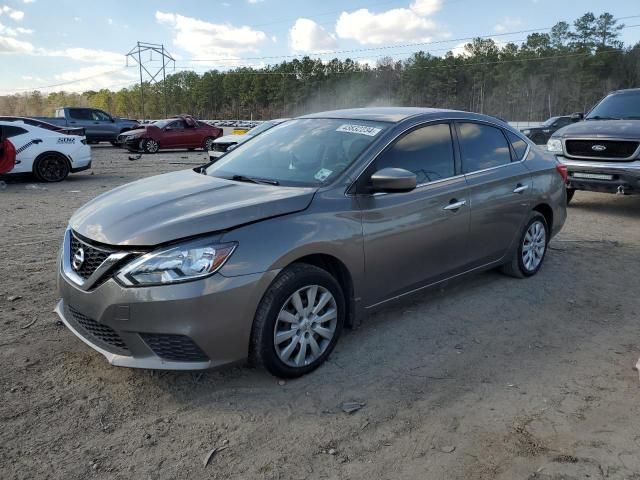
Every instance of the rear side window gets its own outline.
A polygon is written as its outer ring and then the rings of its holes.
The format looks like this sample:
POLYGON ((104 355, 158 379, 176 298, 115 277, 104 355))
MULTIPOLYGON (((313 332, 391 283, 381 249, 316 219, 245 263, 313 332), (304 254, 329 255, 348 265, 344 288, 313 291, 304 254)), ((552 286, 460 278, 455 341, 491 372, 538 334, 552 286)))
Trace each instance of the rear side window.
POLYGON ((422 184, 455 176, 455 169, 454 156, 451 133, 449 124, 438 124, 419 128, 410 132, 398 140, 376 160, 376 169, 389 168, 402 168, 417 174, 417 184, 422 184))
POLYGON ((3 126, 2 128, 6 138, 9 138, 14 137, 28 133, 27 130, 24 129, 20 127, 10 126, 3 126))
POLYGON ((507 135, 514 151, 515 155, 514 161, 518 161, 522 160, 524 156, 528 146, 526 142, 521 138, 517 135, 511 132, 507 131, 507 135))
POLYGON ((488 125, 473 123, 459 123, 458 126, 460 151, 461 155, 463 172, 468 173, 508 164, 512 161, 509 146, 505 137, 501 129, 488 125))
POLYGON ((73 108, 69 109, 69 116, 74 119, 79 120, 92 120, 92 117, 91 110, 87 109, 79 108, 73 108))

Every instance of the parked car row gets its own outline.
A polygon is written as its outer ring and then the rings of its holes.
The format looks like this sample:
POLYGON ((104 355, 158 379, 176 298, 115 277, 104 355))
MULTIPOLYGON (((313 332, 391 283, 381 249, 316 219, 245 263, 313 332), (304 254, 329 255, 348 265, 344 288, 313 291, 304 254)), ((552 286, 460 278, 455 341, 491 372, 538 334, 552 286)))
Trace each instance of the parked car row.
POLYGON ((289 119, 273 119, 275 120, 266 121, 248 131, 244 134, 238 135, 239 134, 226 135, 216 139, 209 150, 209 157, 211 161, 214 161, 238 145, 282 123, 289 119))

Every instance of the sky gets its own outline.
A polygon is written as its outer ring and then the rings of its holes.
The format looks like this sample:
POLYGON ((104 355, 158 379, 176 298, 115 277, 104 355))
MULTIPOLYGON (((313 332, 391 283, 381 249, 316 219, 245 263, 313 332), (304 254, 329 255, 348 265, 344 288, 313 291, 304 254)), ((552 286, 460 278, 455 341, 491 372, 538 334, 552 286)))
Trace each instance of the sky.
MULTIPOLYGON (((528 35, 522 30, 545 29, 562 20, 570 22, 588 11, 598 14, 607 11, 617 18, 637 16, 621 20, 627 25, 620 38, 628 45, 640 42, 640 3, 635 0, 305 0, 229 0, 220 2, 207 0, 69 0, 0 0, 0 95, 38 89, 44 92, 63 90, 76 91, 105 88, 118 89, 134 84, 139 79, 136 64, 125 56, 139 41, 162 44, 175 59, 175 70, 192 70, 200 73, 213 68, 222 70, 239 66, 261 66, 291 59, 305 54, 325 59, 350 57, 357 61, 374 65, 379 57, 405 58, 419 49, 443 56, 449 49, 460 54, 467 37, 490 36, 500 43, 511 41, 519 43, 528 35)), ((146 53, 142 59, 149 70, 156 71, 160 58, 146 53)), ((172 64, 167 73, 175 71, 172 64)))

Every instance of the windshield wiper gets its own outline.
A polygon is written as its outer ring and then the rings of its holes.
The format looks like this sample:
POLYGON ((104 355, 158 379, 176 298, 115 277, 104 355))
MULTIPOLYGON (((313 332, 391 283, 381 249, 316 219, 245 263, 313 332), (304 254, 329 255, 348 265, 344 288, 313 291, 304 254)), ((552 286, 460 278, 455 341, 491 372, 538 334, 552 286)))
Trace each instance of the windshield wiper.
POLYGON ((279 185, 279 182, 275 180, 267 179, 256 178, 242 175, 232 175, 231 180, 250 183, 261 184, 267 184, 277 186, 279 185))
POLYGON ((626 116, 621 118, 623 120, 636 120, 640 119, 640 116, 626 116))

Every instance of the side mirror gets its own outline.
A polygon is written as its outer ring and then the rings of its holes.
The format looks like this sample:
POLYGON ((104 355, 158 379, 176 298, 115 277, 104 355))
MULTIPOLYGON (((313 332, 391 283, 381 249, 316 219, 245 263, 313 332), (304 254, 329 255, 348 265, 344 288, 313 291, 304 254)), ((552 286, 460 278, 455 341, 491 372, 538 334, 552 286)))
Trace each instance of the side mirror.
POLYGON ((407 192, 416 188, 417 182, 417 178, 415 174, 407 170, 399 168, 384 168, 374 173, 371 177, 371 187, 373 192, 407 192))
POLYGON ((173 128, 169 126, 168 126, 163 130, 167 131, 171 131, 173 128))
POLYGON ((583 120, 584 118, 584 113, 582 112, 576 112, 571 115, 571 121, 574 122, 578 122, 583 120))

